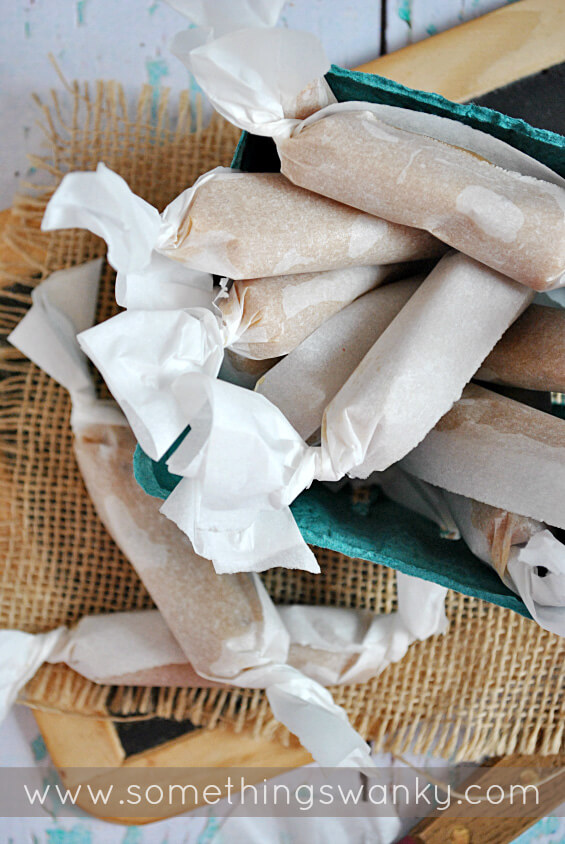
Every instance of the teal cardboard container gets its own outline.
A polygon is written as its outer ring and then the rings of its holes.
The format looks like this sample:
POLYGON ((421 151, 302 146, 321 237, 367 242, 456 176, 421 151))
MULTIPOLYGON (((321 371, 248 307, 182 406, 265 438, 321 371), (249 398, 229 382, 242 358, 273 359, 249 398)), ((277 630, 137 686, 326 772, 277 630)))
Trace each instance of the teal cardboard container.
MULTIPOLYGON (((510 609, 526 617, 530 615, 521 599, 504 585, 494 570, 476 558, 461 541, 441 539, 437 526, 420 516, 386 499, 378 489, 372 490, 368 500, 361 503, 353 501, 349 485, 334 492, 326 485, 315 482, 310 489, 302 493, 292 505, 292 511, 303 536, 309 544, 381 564, 510 609)), ((438 95, 408 88, 388 79, 332 66, 326 78, 338 101, 375 102, 448 117, 493 135, 537 159, 565 177, 565 137, 549 131, 535 128, 522 121, 480 106, 455 104, 438 95)), ((274 172, 281 169, 273 140, 243 132, 231 166, 245 171, 274 172)), ((152 496, 166 498, 181 479, 167 470, 166 461, 177 445, 178 440, 158 463, 152 460, 138 446, 134 458, 135 477, 143 489, 152 496)))

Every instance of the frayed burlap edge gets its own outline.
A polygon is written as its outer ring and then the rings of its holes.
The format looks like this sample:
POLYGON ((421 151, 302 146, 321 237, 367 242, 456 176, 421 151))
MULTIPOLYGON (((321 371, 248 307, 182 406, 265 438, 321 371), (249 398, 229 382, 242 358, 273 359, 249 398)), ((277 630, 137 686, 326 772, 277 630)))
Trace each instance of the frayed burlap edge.
MULTIPOLYGON (((562 751, 565 716, 561 692, 564 641, 507 610, 450 592, 447 601, 450 632, 413 645, 405 658, 368 683, 332 689, 336 702, 344 707, 356 729, 379 748, 401 754, 407 750, 469 760, 512 753, 552 755, 562 751)), ((49 105, 37 101, 49 150, 31 161, 46 186, 28 185, 16 199, 2 239, 0 331, 4 339, 29 307, 31 288, 51 272, 105 254, 102 242, 85 231, 42 234, 39 228, 46 202, 65 171, 94 168, 100 159, 124 176, 135 191, 160 208, 208 168, 229 163, 238 132, 217 117, 204 129, 199 109, 186 91, 171 109, 167 90, 157 95, 147 86, 132 108, 119 84, 98 82, 93 93, 74 82, 63 96, 53 94, 49 105)), ((74 517, 95 545, 99 566, 106 566, 106 603, 97 603, 77 586, 70 601, 60 588, 61 568, 53 570, 51 557, 61 549, 42 546, 55 506, 66 516, 76 497, 85 495, 71 451, 68 427, 69 402, 62 390, 3 341, 1 348, 0 419, 1 450, 0 479, 0 550, 4 564, 3 594, 0 625, 36 632, 76 620, 84 613, 150 606, 149 596, 95 518, 90 503, 84 498, 74 517), (63 469, 40 449, 60 448, 66 457, 63 469), (39 431, 49 442, 33 441, 32 428, 43 415, 47 420, 39 431), (72 499, 66 496, 61 481, 72 487, 72 499), (27 543, 25 561, 18 544, 27 543), (34 494, 25 496, 30 483, 34 494)), ((26 688, 21 701, 32 707, 82 717, 187 719, 211 729, 223 723, 287 743, 290 735, 273 717, 264 694, 256 690, 158 689, 98 686, 62 665, 44 666, 26 688)), ((317 577, 299 572, 272 571, 263 578, 275 601, 370 606, 375 612, 390 612, 395 606, 394 574, 386 569, 326 551, 317 552, 324 573, 317 577)), ((112 274, 106 266, 98 317, 103 320, 113 313, 112 274)))

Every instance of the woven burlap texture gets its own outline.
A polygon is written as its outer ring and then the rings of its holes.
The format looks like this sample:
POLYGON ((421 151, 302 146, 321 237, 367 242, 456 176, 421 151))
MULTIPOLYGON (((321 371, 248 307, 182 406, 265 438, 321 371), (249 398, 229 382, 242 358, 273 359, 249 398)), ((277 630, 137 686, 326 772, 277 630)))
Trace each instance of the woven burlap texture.
MULTIPOLYGON (((51 272, 104 255, 104 243, 82 230, 43 234, 38 229, 47 200, 66 171, 94 168, 100 160, 125 177, 133 190, 160 209, 210 167, 229 164, 239 133, 216 116, 204 129, 187 93, 171 104, 167 91, 143 90, 135 109, 128 108, 122 89, 116 83, 99 83, 93 92, 74 84, 47 105, 37 101, 49 146, 45 155, 31 161, 44 187, 28 185, 14 203, 11 221, 4 233, 0 327, 2 332, 1 433, 1 562, 0 627, 37 632, 78 621, 83 615, 151 606, 151 600, 134 571, 102 527, 84 489, 72 451, 69 425, 70 403, 64 390, 4 342, 29 305, 31 288, 51 272)), ((355 728, 379 748, 401 753, 409 748, 467 760, 508 753, 560 753, 565 721, 561 692, 564 642, 510 611, 450 592, 447 599, 450 632, 413 645, 405 658, 369 683, 331 689, 337 702, 345 708, 355 728)), ((186 719, 210 727, 223 723, 288 740, 288 734, 273 718, 264 694, 256 690, 153 689, 100 686, 85 680, 65 666, 43 666, 27 687, 22 699, 31 706, 89 716, 160 716, 186 719)), ((395 577, 392 570, 319 549, 321 576, 283 570, 267 571, 263 580, 276 603, 298 602, 370 608, 378 613, 389 613, 395 606, 395 577)), ((112 271, 105 267, 97 319, 103 320, 114 312, 112 271)))

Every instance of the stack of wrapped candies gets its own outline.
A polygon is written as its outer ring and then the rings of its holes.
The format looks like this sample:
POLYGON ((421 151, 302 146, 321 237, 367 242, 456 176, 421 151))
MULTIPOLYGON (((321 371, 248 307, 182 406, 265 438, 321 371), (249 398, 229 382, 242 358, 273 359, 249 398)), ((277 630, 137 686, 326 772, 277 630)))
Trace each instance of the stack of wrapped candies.
POLYGON ((294 521, 289 505, 315 481, 334 483, 348 478, 379 485, 389 497, 439 522, 445 534, 463 539, 522 599, 532 617, 546 629, 565 636, 565 471, 565 421, 536 407, 530 396, 565 392, 565 320, 560 289, 565 283, 565 180, 540 162, 496 137, 446 117, 370 102, 337 102, 323 77, 329 64, 315 37, 274 26, 282 4, 213 3, 181 5, 194 24, 172 44, 216 110, 246 133, 274 139, 281 173, 215 168, 181 193, 162 213, 131 192, 124 180, 100 163, 96 171, 67 174, 49 202, 43 229, 86 228, 107 240, 109 263, 117 270, 116 299, 123 312, 92 328, 99 264, 57 274, 35 290, 33 307, 11 340, 71 391, 76 454, 89 492, 106 527, 136 568, 160 611, 105 619, 128 644, 115 664, 104 647, 84 645, 111 634, 100 619, 87 619, 77 629, 23 642, 43 659, 66 662, 94 679, 106 682, 223 684, 265 688, 274 713, 322 763, 371 766, 368 750, 323 686, 367 680, 404 655, 411 642, 445 630, 444 587, 398 574, 399 610, 389 617, 331 607, 274 607, 256 573, 277 566, 317 572, 320 567, 294 521), (137 442, 149 460, 162 460, 181 480, 163 503, 145 494, 132 477, 132 454, 137 442), (84 354, 97 366, 116 402, 98 400, 84 354), (82 297, 81 315, 70 300, 82 297))

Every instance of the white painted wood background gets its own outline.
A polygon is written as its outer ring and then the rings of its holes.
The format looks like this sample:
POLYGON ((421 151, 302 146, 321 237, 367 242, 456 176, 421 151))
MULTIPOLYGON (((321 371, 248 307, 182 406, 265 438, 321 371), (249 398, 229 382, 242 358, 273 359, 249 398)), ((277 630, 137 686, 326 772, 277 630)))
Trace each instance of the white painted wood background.
MULTIPOLYGON (((129 96, 133 97, 143 83, 148 82, 157 89, 164 85, 178 91, 187 85, 185 70, 168 52, 167 46, 172 36, 185 25, 185 19, 166 5, 165 0, 11 0, 4 2, 0 35, 0 112, 2 116, 2 136, 0 178, 0 209, 9 206, 20 181, 30 173, 25 154, 39 151, 42 137, 35 124, 37 113, 30 94, 36 92, 45 97, 51 87, 60 88, 61 84, 47 57, 52 52, 67 79, 89 80, 114 78, 123 83, 129 96)), ((389 52, 504 5, 508 0, 293 0, 284 6, 280 25, 312 31, 320 37, 331 60, 345 67, 353 67, 378 56, 383 48, 389 52), (386 23, 384 34, 380 30, 383 19, 386 23)))

